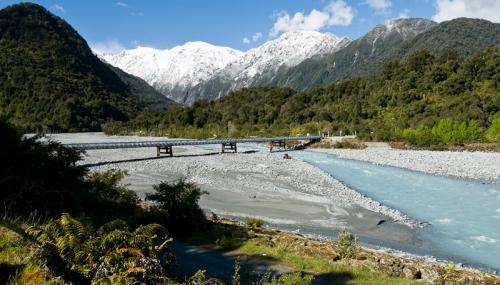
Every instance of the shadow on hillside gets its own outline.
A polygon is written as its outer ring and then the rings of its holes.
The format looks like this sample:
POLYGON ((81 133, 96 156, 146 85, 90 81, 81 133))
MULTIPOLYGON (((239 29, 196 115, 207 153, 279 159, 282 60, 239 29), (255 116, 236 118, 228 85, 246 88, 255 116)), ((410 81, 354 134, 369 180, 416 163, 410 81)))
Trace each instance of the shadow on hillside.
POLYGON ((0 285, 7 284, 8 281, 15 276, 17 272, 18 272, 22 269, 23 265, 15 265, 3 263, 0 263, 0 285))
MULTIPOLYGON (((214 277, 223 280, 227 284, 231 284, 235 264, 237 260, 236 256, 228 254, 226 250, 217 250, 205 248, 201 246, 190 245, 177 241, 173 241, 169 248, 175 253, 176 257, 177 265, 169 268, 171 273, 182 280, 184 280, 195 274, 200 269, 205 270, 207 276, 214 277)), ((242 278, 242 284, 254 284, 253 279, 257 279, 266 274, 273 276, 279 275, 283 273, 275 270, 270 270, 269 265, 275 263, 277 260, 271 257, 266 257, 258 256, 258 257, 242 255, 240 258, 240 265, 241 267, 240 274, 242 278)))
POLYGON ((354 277, 351 272, 330 272, 324 274, 316 275, 315 278, 312 283, 314 285, 332 284, 337 285, 344 285, 365 284, 353 281, 354 277))

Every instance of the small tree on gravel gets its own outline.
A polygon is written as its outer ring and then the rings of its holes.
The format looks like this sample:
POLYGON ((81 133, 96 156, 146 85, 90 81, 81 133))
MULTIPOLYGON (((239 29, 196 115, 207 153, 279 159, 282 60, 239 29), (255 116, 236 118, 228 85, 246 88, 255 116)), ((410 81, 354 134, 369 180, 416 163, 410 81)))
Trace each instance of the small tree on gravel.
POLYGON ((160 216, 162 222, 167 225, 167 228, 172 231, 183 232, 188 232, 194 230, 206 222, 205 216, 198 204, 201 195, 209 193, 201 190, 195 183, 188 182, 184 179, 181 179, 173 183, 161 182, 160 184, 153 186, 155 193, 146 194, 146 200, 152 201, 156 203, 160 216))
POLYGON ((335 251, 338 253, 341 259, 353 258, 356 255, 358 247, 357 242, 357 237, 346 229, 342 229, 344 230, 341 230, 335 243, 334 246, 335 251))

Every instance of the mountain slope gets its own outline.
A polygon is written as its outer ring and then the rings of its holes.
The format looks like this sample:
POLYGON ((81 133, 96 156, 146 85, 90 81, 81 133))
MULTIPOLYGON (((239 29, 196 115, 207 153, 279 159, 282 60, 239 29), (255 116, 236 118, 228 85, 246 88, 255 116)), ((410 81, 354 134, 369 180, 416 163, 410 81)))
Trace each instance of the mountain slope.
POLYGON ((254 85, 260 85, 273 79, 279 68, 291 67, 296 65, 308 58, 316 58, 336 51, 345 47, 351 40, 344 37, 340 38, 330 33, 323 33, 312 31, 295 31, 282 34, 278 39, 267 42, 261 46, 248 51, 242 56, 235 61, 230 63, 207 82, 202 82, 197 88, 192 89, 185 102, 190 103, 197 99, 202 98, 214 99, 224 95, 230 90, 237 89, 254 85))
POLYGON ((453 49, 461 56, 466 57, 483 50, 492 45, 500 44, 500 24, 490 22, 486 20, 465 18, 460 18, 449 21, 443 22, 429 30, 418 35, 412 40, 406 43, 399 52, 399 57, 404 57, 422 49, 427 49, 433 54, 438 54, 445 49, 453 49))
POLYGON ((316 88, 305 92, 281 87, 252 87, 230 92, 225 96, 211 102, 205 100, 197 101, 191 106, 175 106, 167 114, 153 114, 145 120, 124 124, 111 131, 124 133, 140 129, 153 133, 157 132, 157 125, 149 122, 162 122, 165 126, 164 132, 175 136, 204 137, 213 135, 234 137, 255 135, 260 136, 290 135, 321 132, 332 133, 357 131, 358 135, 379 140, 393 139, 399 134, 398 129, 413 128, 423 125, 433 126, 443 119, 453 120, 462 123, 459 133, 463 138, 472 140, 485 129, 490 127, 493 119, 500 117, 500 45, 496 45, 466 58, 461 58, 456 53, 445 51, 437 57, 422 49, 402 60, 388 63, 379 74, 372 77, 350 79, 324 88, 316 88))
POLYGON ((241 52, 230 48, 214 46, 203 42, 189 42, 183 45, 175 47, 169 50, 159 50, 151 48, 139 47, 135 49, 123 51, 117 54, 102 54, 101 57, 110 64, 143 79, 163 94, 172 99, 178 102, 183 102, 186 90, 211 77, 215 73, 240 56, 241 52))
POLYGON ((491 45, 500 44, 500 25, 483 20, 461 18, 437 24, 429 20, 419 19, 406 19, 392 20, 378 26, 361 38, 353 42, 345 48, 331 55, 325 60, 309 59, 294 67, 280 70, 273 81, 265 85, 282 85, 302 90, 314 87, 325 86, 335 82, 351 78, 355 76, 374 75, 381 71, 386 62, 403 58, 425 48, 432 54, 437 55, 446 49, 453 48, 462 56, 467 56, 482 50, 491 45))
POLYGON ((127 85, 129 90, 133 96, 137 97, 146 107, 155 110, 162 111, 167 109, 171 106, 177 104, 177 103, 168 98, 159 92, 145 81, 139 77, 129 74, 118 68, 108 64, 108 67, 127 85))
POLYGON ((396 50, 406 42, 410 41, 417 35, 433 27, 437 24, 429 20, 421 19, 400 19, 387 21, 383 24, 378 25, 373 29, 362 37, 354 41, 344 48, 337 52, 332 54, 325 59, 308 59, 295 67, 288 69, 282 69, 271 82, 269 82, 265 85, 280 85, 289 86, 301 90, 313 87, 329 85, 334 82, 347 79, 355 75, 371 73, 380 67, 380 63, 388 58, 392 50, 396 50))
POLYGON ((0 114, 9 116, 11 121, 30 130, 44 125, 52 129, 71 131, 82 131, 99 130, 102 123, 109 119, 120 120, 128 120, 131 115, 143 108, 137 98, 133 97, 128 88, 119 77, 94 55, 83 38, 68 24, 39 5, 22 3, 0 10, 0 71, 0 114))

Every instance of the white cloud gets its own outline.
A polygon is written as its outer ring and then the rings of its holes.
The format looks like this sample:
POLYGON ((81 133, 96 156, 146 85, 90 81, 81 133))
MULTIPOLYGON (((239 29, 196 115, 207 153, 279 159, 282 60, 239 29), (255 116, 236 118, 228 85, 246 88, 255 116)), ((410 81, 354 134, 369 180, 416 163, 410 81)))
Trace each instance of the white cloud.
POLYGON ((259 32, 255 33, 252 37, 252 41, 255 42, 262 38, 262 36, 263 36, 261 32, 259 32))
POLYGON ((93 51, 98 54, 115 54, 120 52, 126 49, 126 48, 123 44, 116 40, 110 40, 108 41, 102 42, 98 42, 90 43, 90 46, 93 51))
POLYGON ((461 17, 478 18, 485 19, 494 22, 500 22, 500 0, 436 0, 436 15, 433 16, 433 20, 439 22, 461 17))
POLYGON ((249 44, 250 42, 251 41, 247 38, 249 37, 244 37, 242 41, 244 44, 249 44))
POLYGON ((410 10, 406 9, 405 10, 400 12, 398 18, 409 18, 409 11, 410 10))
POLYGON ((391 7, 392 3, 390 0, 367 0, 363 3, 369 5, 371 8, 375 9, 376 13, 381 14, 385 14, 389 12, 389 8, 391 7))
POLYGON ((338 0, 333 2, 328 6, 327 7, 328 13, 329 11, 330 17, 328 23, 329 26, 336 26, 334 25, 346 26, 350 25, 354 16, 354 10, 349 6, 342 0, 338 0))
POLYGON ((298 12, 291 16, 285 11, 277 14, 277 19, 269 33, 270 36, 275 36, 283 32, 302 30, 319 30, 327 27, 339 25, 346 26, 350 24, 354 16, 354 12, 352 7, 348 6, 344 0, 336 0, 327 6, 321 11, 314 9, 308 14, 302 12, 298 12))
POLYGON ((129 6, 127 3, 121 2, 116 2, 115 5, 119 7, 126 8, 130 7, 129 6))
POLYGON ((51 6, 52 10, 58 11, 64 13, 65 13, 65 9, 62 5, 58 4, 55 4, 51 6))

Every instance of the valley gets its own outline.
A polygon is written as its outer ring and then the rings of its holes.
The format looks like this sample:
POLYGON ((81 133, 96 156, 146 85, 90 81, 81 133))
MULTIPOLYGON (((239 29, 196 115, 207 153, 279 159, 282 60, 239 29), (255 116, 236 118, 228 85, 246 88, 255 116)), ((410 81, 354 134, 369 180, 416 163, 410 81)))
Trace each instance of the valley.
POLYGON ((500 250, 500 17, 491 11, 500 10, 499 0, 405 0, 251 1, 157 1, 60 1, 36 0, 32 3, 6 0, 0 4, 0 252, 0 284, 15 285, 61 284, 244 285, 317 285, 500 284, 500 250))

